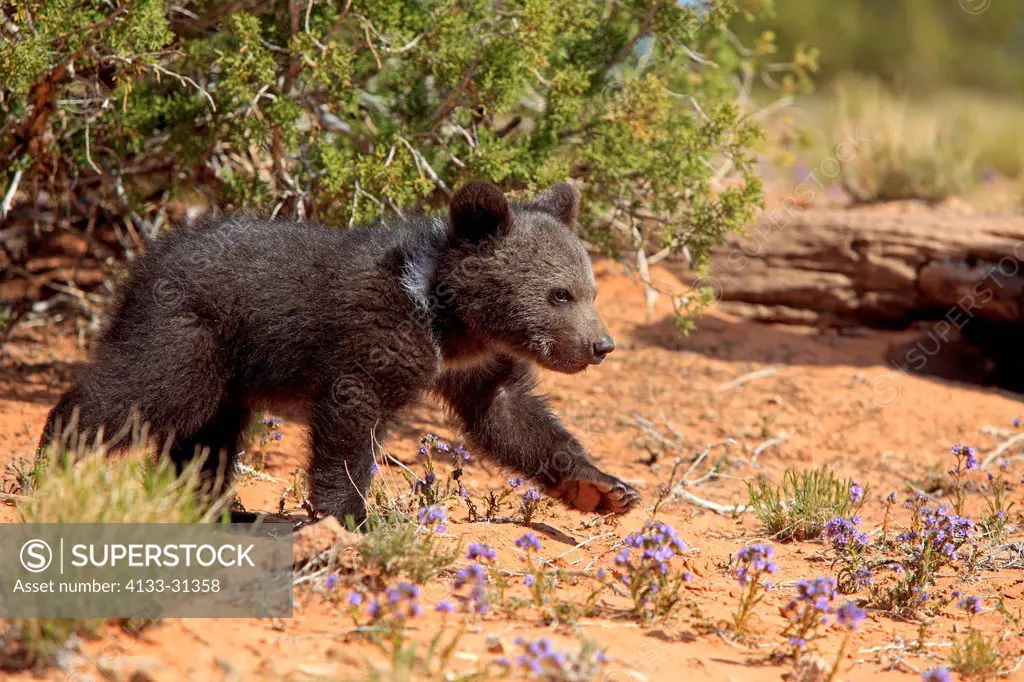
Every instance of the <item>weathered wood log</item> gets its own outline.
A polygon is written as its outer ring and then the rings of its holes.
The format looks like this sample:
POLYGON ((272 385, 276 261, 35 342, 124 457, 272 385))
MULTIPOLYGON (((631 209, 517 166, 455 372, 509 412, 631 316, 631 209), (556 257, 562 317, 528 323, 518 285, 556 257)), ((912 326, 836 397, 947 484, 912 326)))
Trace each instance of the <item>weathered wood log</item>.
MULTIPOLYGON (((724 306, 761 321, 834 326, 861 326, 902 327, 920 319, 980 319, 993 324, 1021 323, 1024 305, 1024 215, 983 216, 924 210, 901 212, 878 209, 785 212, 781 209, 765 215, 746 235, 735 238, 714 253, 710 274, 697 283, 714 287, 724 306)), ((676 272, 692 284, 696 277, 675 264, 676 272)))

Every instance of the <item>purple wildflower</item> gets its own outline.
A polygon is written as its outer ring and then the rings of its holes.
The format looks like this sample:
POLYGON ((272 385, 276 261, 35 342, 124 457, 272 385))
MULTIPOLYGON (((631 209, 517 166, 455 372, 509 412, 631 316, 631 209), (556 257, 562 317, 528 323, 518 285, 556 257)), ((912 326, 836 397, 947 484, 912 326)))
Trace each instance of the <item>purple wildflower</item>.
POLYGON ((863 499, 864 492, 862 486, 856 482, 852 482, 849 488, 849 498, 851 502, 856 504, 860 503, 863 499))
POLYGON ((417 520, 421 525, 436 524, 433 529, 437 532, 446 532, 447 514, 445 505, 437 504, 422 508, 417 512, 417 520))
POLYGON ((539 551, 541 548, 541 543, 538 537, 531 530, 516 540, 514 544, 522 549, 527 550, 539 551))
MULTIPOLYGON (((375 599, 370 603, 368 611, 370 616, 376 620, 383 616, 385 612, 394 618, 401 619, 417 616, 422 613, 422 608, 417 601, 420 595, 420 587, 408 582, 400 582, 399 584, 385 591, 383 603, 380 599, 375 599)), ((353 600, 353 594, 349 596, 350 603, 357 604, 353 600)))
POLYGON ((777 564, 773 561, 774 553, 774 547, 767 543, 759 543, 744 547, 738 551, 736 556, 738 565, 735 572, 736 579, 741 587, 745 587, 752 582, 759 582, 762 576, 766 574, 773 574, 777 572, 777 564))
POLYGON ((853 578, 854 585, 858 589, 865 589, 875 585, 875 580, 873 574, 869 568, 865 566, 861 566, 854 571, 853 578))
POLYGON ((332 591, 337 584, 339 579, 337 574, 332 573, 326 578, 325 583, 325 588, 332 591))
POLYGON ((922 673, 921 678, 924 682, 953 682, 952 676, 947 668, 933 668, 922 673))
POLYGON ((347 599, 348 603, 354 606, 357 606, 363 603, 364 597, 361 593, 357 592, 353 592, 349 594, 347 599))
POLYGON ((455 612, 456 608, 454 604, 452 604, 450 600, 445 599, 440 602, 436 603, 434 610, 441 613, 450 613, 455 612))
POLYGON ((856 605, 851 602, 847 602, 836 611, 836 614, 839 624, 849 629, 854 630, 857 628, 857 624, 866 617, 866 613, 856 605))
POLYGON ((515 489, 521 487, 524 482, 523 478, 518 476, 513 476, 508 479, 508 482, 511 488, 515 489))
POLYGON ((825 526, 825 534, 832 542, 833 549, 840 551, 850 549, 856 550, 866 547, 869 542, 868 535, 857 528, 862 521, 858 516, 847 517, 835 517, 827 522, 825 526))
POLYGON ((952 454, 957 457, 958 463, 958 468, 962 464, 967 471, 973 471, 978 465, 975 448, 961 444, 957 444, 951 450, 952 454))
POLYGON ((487 592, 487 576, 485 568, 480 564, 473 564, 456 571, 454 585, 457 590, 467 587, 469 588, 468 601, 471 609, 478 614, 486 613, 488 609, 487 592))
POLYGON ((495 551, 489 546, 483 543, 471 542, 468 547, 467 558, 471 560, 494 560, 496 557, 495 551))
POLYGON ((982 601, 978 596, 973 596, 962 599, 958 602, 957 607, 974 616, 982 611, 982 601))

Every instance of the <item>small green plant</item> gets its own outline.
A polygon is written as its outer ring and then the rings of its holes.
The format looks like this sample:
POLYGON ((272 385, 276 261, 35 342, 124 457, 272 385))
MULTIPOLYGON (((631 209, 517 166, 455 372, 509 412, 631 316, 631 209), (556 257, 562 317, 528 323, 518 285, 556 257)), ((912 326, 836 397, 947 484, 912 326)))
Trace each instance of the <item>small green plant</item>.
POLYGON ((20 457, 15 461, 7 463, 5 470, 3 492, 27 496, 32 494, 38 481, 43 477, 49 457, 43 452, 42 455, 31 459, 20 457))
POLYGON ((398 510, 392 510, 382 513, 371 513, 363 529, 365 533, 359 548, 359 553, 368 566, 375 568, 384 576, 393 577, 404 576, 417 583, 424 583, 452 564, 458 556, 459 547, 446 548, 440 537, 429 529, 424 527, 408 515, 398 510))
POLYGON ((532 523, 541 506, 541 497, 539 491, 535 488, 531 487, 526 489, 522 494, 519 509, 523 525, 528 526, 532 523))
POLYGON ((982 494, 986 507, 984 515, 979 519, 979 525, 990 543, 1000 543, 1005 542, 1009 534, 1009 513, 1016 503, 1007 499, 1013 488, 1013 484, 1007 475, 1008 463, 1004 460, 999 463, 998 470, 995 474, 989 473, 987 482, 982 486, 982 494))
POLYGON ((862 505, 865 492, 861 486, 851 480, 837 478, 829 468, 823 467, 798 473, 792 469, 785 470, 781 487, 776 487, 762 479, 755 484, 748 484, 750 504, 767 532, 773 537, 781 541, 816 539, 821 536, 826 522, 836 516, 852 516, 862 505))
POLYGON ((996 640, 987 636, 973 625, 973 617, 983 609, 981 599, 977 597, 968 597, 958 602, 958 607, 968 614, 969 623, 967 636, 962 640, 954 638, 950 655, 951 669, 966 679, 984 681, 999 676, 1004 657, 998 647, 996 640))
MULTIPOLYGON (((179 476, 174 465, 166 458, 153 459, 146 456, 140 444, 146 441, 141 432, 128 455, 108 459, 104 450, 68 450, 57 447, 42 455, 32 469, 32 475, 21 483, 22 491, 31 493, 27 500, 19 501, 16 506, 24 521, 39 523, 182 523, 207 522, 221 518, 227 506, 227 494, 215 497, 207 493, 207 485, 200 475, 202 458, 196 458, 179 476)), ((70 618, 11 619, 2 640, 2 657, 6 665, 37 667, 54 664, 54 655, 72 638, 97 635, 104 621, 100 619, 70 618)), ((148 623, 148 619, 123 622, 130 631, 137 631, 148 623)))

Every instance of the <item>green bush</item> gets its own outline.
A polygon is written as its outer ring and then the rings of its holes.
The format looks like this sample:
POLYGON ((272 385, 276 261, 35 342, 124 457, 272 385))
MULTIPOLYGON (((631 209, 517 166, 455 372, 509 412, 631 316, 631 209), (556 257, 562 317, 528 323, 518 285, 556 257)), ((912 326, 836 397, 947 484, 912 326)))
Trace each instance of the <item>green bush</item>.
MULTIPOLYGON (((587 197, 582 226, 596 244, 682 250, 700 261, 722 236, 745 222, 762 196, 749 148, 760 132, 737 103, 737 84, 754 82, 774 53, 768 35, 748 51, 726 27, 739 11, 738 0, 677 1, 475 0, 174 0, 0 0, 0 195, 12 197, 5 209, 50 202, 42 224, 80 230, 97 225, 127 226, 136 244, 164 228, 169 206, 199 202, 347 225, 407 207, 439 207, 458 183, 479 177, 525 193, 569 177, 579 180, 587 197)), ((744 15, 752 20, 768 0, 743 0, 744 15)), ((796 87, 810 65, 797 61, 786 87, 796 87)))

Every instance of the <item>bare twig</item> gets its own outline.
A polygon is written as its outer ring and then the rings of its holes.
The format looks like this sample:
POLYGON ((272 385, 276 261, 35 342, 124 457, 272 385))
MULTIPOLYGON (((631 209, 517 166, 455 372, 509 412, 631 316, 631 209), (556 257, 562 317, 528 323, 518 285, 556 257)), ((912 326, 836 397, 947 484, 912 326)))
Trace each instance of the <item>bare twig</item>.
POLYGON ((784 434, 780 435, 780 436, 766 440, 757 446, 754 450, 751 456, 751 460, 755 461, 760 454, 771 447, 777 446, 785 442, 789 438, 784 434))
POLYGON ((157 64, 147 62, 137 61, 129 57, 123 57, 112 55, 108 55, 102 58, 108 61, 114 61, 136 66, 140 66, 151 69, 160 74, 166 75, 177 80, 184 85, 190 85, 199 91, 207 100, 212 110, 216 111, 216 105, 210 93, 206 90, 193 79, 189 77, 169 70, 157 64))
POLYGON ((1024 441, 1024 431, 1013 436, 1002 443, 986 456, 981 465, 982 469, 988 468, 990 465, 1016 444, 1024 441))
POLYGON ((716 388, 716 392, 724 392, 741 386, 751 381, 776 375, 780 368, 778 367, 771 367, 743 375, 733 380, 720 385, 716 388))
POLYGON ((9 212, 22 177, 24 171, 20 169, 15 172, 11 183, 0 205, 0 221, 5 220, 9 212))

